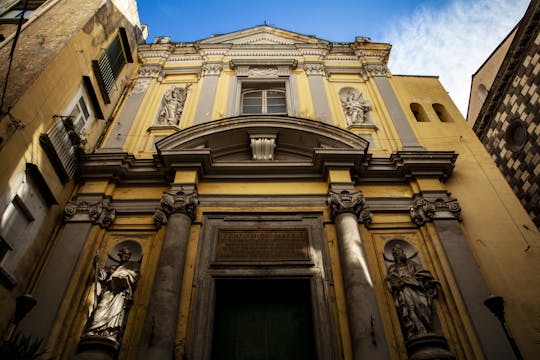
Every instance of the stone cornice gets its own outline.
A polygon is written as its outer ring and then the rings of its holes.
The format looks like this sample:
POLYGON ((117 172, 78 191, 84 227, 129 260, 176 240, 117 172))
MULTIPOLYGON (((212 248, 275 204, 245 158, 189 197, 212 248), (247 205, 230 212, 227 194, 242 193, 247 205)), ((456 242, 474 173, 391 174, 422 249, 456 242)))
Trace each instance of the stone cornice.
POLYGON ((333 167, 348 168, 357 183, 402 183, 417 177, 429 177, 444 180, 451 175, 458 155, 452 151, 401 151, 393 154, 388 158, 374 158, 368 152, 368 142, 361 137, 338 127, 307 119, 284 116, 257 115, 226 118, 186 128, 156 143, 157 153, 153 159, 136 159, 132 154, 101 151, 87 155, 87 159, 79 164, 79 177, 86 181, 108 181, 126 185, 144 184, 169 185, 175 171, 185 169, 198 169, 200 179, 224 180, 239 179, 325 179, 327 170, 333 167), (262 163, 258 161, 246 160, 252 158, 250 134, 276 134, 275 160, 262 163), (303 143, 298 145, 297 138, 303 138, 303 143))

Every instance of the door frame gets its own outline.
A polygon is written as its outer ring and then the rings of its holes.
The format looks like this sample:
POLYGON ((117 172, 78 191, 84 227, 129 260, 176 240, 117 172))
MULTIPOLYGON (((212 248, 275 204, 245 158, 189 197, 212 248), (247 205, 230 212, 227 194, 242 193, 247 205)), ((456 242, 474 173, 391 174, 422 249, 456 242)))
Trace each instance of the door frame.
POLYGON ((271 214, 255 216, 251 214, 204 214, 203 225, 197 255, 194 282, 194 295, 189 330, 189 340, 186 348, 189 359, 210 360, 212 351, 216 280, 253 279, 300 279, 309 280, 310 284, 315 351, 318 360, 335 359, 339 357, 338 341, 332 308, 333 302, 329 292, 329 287, 332 283, 331 266, 321 213, 314 214, 271 214), (216 261, 216 247, 219 230, 255 230, 305 229, 309 246, 309 258, 305 261, 290 261, 282 260, 259 262, 248 262, 224 264, 216 261))

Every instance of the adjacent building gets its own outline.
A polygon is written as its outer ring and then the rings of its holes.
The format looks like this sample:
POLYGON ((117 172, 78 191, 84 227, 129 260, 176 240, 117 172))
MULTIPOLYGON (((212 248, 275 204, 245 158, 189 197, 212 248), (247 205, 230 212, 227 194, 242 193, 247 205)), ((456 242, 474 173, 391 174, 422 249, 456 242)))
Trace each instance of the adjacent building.
POLYGON ((506 38, 473 76, 467 119, 538 229, 540 228, 540 142, 538 137, 540 133, 540 107, 539 103, 540 91, 537 86, 540 82, 540 1, 532 0, 523 18, 506 38))
MULTIPOLYGON (((88 13, 69 28, 45 28, 67 38, 57 43, 57 53, 35 66, 32 61, 12 67, 12 78, 27 78, 3 119, 2 175, 2 251, 1 323, 4 336, 16 325, 18 331, 43 339, 52 358, 105 359, 209 359, 213 358, 390 359, 422 358, 453 359, 512 359, 518 350, 528 359, 540 352, 538 341, 540 283, 538 253, 540 237, 516 196, 435 76, 393 75, 387 66, 391 46, 363 37, 339 43, 264 25, 190 42, 174 42, 166 36, 145 44, 135 7, 119 7, 126 2, 88 2, 88 13), (509 334, 483 301, 503 299, 509 334), (16 303, 35 298, 36 304, 20 322, 14 316, 16 303)), ((27 26, 20 35, 17 50, 37 52, 44 27, 27 26)), ((83 5, 67 0, 54 5, 33 22, 51 21, 83 5)), ((2 57, 10 53, 4 44, 2 57)))

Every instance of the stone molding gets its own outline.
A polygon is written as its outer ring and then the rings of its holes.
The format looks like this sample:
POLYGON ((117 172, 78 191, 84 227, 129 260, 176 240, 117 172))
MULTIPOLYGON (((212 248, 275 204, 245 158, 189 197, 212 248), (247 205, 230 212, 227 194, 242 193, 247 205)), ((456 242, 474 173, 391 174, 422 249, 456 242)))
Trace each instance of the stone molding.
POLYGON ((116 209, 110 206, 110 199, 105 199, 91 204, 86 201, 69 201, 66 205, 64 211, 64 221, 71 221, 77 215, 83 215, 93 223, 91 224, 98 225, 104 229, 108 229, 114 222, 116 218, 116 209))
POLYGON ((430 222, 436 219, 451 219, 462 220, 461 215, 461 208, 457 200, 447 194, 436 196, 426 196, 423 194, 417 194, 414 198, 410 210, 410 215, 413 222, 419 226, 423 226, 426 222, 430 222))
POLYGON ((353 213, 358 218, 358 222, 368 225, 371 223, 372 217, 371 211, 367 208, 365 199, 361 191, 351 192, 343 190, 339 193, 330 190, 328 194, 327 203, 333 220, 340 214, 345 213, 353 213))
POLYGON ((198 195, 196 191, 186 193, 182 190, 175 192, 168 192, 164 193, 160 202, 160 207, 156 209, 153 217, 155 225, 159 228, 164 224, 166 224, 169 216, 175 213, 181 213, 190 217, 192 221, 195 219, 197 205, 199 204, 198 195))

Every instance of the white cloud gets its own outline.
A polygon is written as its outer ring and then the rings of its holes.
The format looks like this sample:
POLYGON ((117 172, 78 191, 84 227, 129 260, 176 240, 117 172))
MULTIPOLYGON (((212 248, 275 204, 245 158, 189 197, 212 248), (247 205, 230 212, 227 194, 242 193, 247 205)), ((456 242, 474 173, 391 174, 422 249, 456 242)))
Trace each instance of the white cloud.
POLYGON ((389 31, 386 39, 392 46, 389 68, 395 74, 424 75, 438 75, 440 80, 464 116, 466 116, 471 77, 519 21, 524 14, 529 2, 528 0, 452 0, 447 6, 439 9, 426 6, 417 9, 411 18, 399 18, 389 31))

